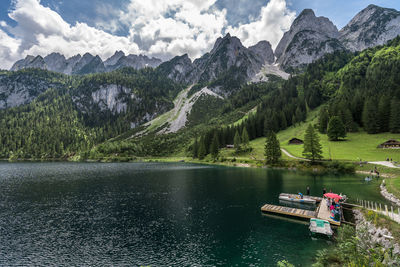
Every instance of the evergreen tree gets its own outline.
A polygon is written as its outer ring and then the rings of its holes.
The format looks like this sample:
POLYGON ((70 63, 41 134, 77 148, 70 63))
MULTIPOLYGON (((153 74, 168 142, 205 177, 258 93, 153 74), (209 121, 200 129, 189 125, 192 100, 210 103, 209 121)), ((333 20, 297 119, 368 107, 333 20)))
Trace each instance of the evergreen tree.
POLYGON ((281 157, 281 153, 280 144, 277 138, 275 133, 271 131, 268 135, 266 139, 264 153, 266 161, 269 164, 273 164, 277 163, 280 159, 281 157))
POLYGON ((308 159, 309 159, 313 162, 318 159, 322 159, 322 146, 321 146, 318 134, 315 130, 313 126, 310 124, 307 129, 305 134, 304 141, 304 145, 303 156, 304 156, 308 159))
POLYGON ((239 152, 241 149, 241 139, 238 131, 236 129, 236 132, 234 138, 234 145, 236 152, 239 152))
POLYGON ((198 156, 198 148, 199 150, 198 140, 196 136, 193 146, 193 150, 192 152, 193 152, 192 156, 193 158, 197 158, 198 156))
POLYGON ((346 136, 346 131, 343 123, 339 117, 337 116, 333 116, 329 121, 327 130, 327 134, 329 138, 329 140, 333 141, 337 141, 340 137, 345 138, 346 136))
POLYGON ((280 119, 279 117, 280 125, 280 129, 283 130, 287 128, 287 120, 284 112, 282 110, 280 113, 280 119))
POLYGON ((379 124, 380 132, 388 132, 390 128, 391 108, 391 104, 390 97, 386 95, 381 96, 381 97, 379 101, 378 108, 379 120, 379 124))
POLYGON ((400 133, 400 102, 397 98, 392 100, 391 105, 390 124, 390 131, 393 133, 400 133))
POLYGON ((214 160, 218 157, 219 151, 219 138, 217 132, 215 132, 212 141, 210 149, 210 154, 211 152, 212 157, 214 160))
POLYGON ((348 107, 348 104, 344 102, 343 102, 339 104, 339 113, 338 115, 339 117, 342 122, 346 132, 356 131, 358 129, 356 129, 355 125, 351 112, 348 107))
POLYGON ((379 132, 378 112, 377 107, 375 101, 371 98, 372 99, 367 99, 364 104, 363 114, 363 123, 365 131, 370 134, 374 134, 379 132))
POLYGON ((329 120, 329 115, 326 107, 322 107, 319 114, 318 127, 319 132, 322 133, 326 133, 329 120))
POLYGON ((205 145, 204 138, 201 138, 199 144, 198 153, 198 157, 200 160, 204 159, 207 154, 206 148, 205 145))
POLYGON ((248 133, 245 126, 242 132, 241 142, 246 150, 247 149, 249 148, 249 138, 248 133))

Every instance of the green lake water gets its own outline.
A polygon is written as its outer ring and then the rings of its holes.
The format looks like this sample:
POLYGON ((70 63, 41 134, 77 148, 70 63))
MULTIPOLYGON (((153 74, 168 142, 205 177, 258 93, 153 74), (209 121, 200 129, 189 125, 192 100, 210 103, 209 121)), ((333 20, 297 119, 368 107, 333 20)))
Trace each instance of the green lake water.
POLYGON ((352 198, 384 202, 378 191, 380 181, 364 182, 361 176, 337 176, 333 175, 313 176, 289 171, 260 169, 219 167, 187 164, 139 163, 0 163, 0 266, 28 265, 33 266, 135 266, 139 265, 154 266, 214 266, 218 265, 237 266, 275 266, 277 261, 285 259, 298 266, 309 266, 316 251, 329 245, 328 241, 310 239, 308 225, 293 221, 261 215, 260 207, 266 203, 279 204, 278 197, 281 192, 304 192, 308 184, 312 195, 321 195, 323 187, 338 193, 342 192, 352 198))

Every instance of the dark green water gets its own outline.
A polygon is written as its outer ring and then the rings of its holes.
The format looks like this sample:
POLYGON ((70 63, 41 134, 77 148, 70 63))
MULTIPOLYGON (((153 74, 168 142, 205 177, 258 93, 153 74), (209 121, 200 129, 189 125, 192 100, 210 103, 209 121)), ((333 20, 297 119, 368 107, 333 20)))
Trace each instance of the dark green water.
POLYGON ((127 266, 144 265, 159 266, 218 265, 241 266, 274 266, 278 260, 286 259, 300 266, 309 266, 316 250, 328 246, 327 241, 310 239, 307 225, 286 220, 263 216, 259 208, 267 202, 278 204, 279 192, 296 192, 310 185, 312 194, 320 195, 323 187, 345 193, 351 197, 377 201, 383 201, 378 192, 378 180, 366 185, 362 177, 350 176, 309 176, 287 171, 217 167, 183 164, 114 163, 110 164, 84 163, 0 163, 0 266, 27 265, 90 266, 127 266))

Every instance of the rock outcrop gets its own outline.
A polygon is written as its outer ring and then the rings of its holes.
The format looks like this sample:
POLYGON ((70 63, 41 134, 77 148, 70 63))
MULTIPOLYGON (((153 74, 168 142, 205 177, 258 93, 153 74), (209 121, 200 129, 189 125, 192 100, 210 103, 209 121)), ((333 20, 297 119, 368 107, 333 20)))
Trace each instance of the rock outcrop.
POLYGON ((57 88, 61 86, 61 84, 52 81, 52 75, 48 75, 43 77, 41 75, 43 71, 39 70, 29 72, 9 73, 0 75, 0 109, 3 109, 15 107, 29 103, 42 93, 51 88, 57 88))
POLYGON ((346 48, 352 51, 359 51, 371 47, 384 44, 388 41, 396 37, 400 34, 400 12, 394 9, 384 8, 374 5, 370 5, 355 16, 344 28, 340 30, 340 35, 339 39, 346 48))
POLYGON ((256 44, 256 45, 249 47, 249 50, 259 57, 264 61, 264 64, 273 64, 275 60, 275 56, 272 48, 270 43, 267 41, 261 41, 256 44))
POLYGON ((336 27, 328 18, 322 17, 316 17, 314 13, 311 9, 304 9, 301 13, 294 21, 289 31, 285 33, 275 50, 275 54, 277 61, 281 66, 284 69, 294 68, 311 63, 317 59, 328 53, 331 53, 337 50, 343 50, 344 48, 337 38, 339 37, 339 33, 336 27))
POLYGON ((400 207, 400 199, 397 198, 392 194, 387 191, 385 183, 385 180, 383 180, 380 186, 380 189, 381 195, 394 204, 400 207))

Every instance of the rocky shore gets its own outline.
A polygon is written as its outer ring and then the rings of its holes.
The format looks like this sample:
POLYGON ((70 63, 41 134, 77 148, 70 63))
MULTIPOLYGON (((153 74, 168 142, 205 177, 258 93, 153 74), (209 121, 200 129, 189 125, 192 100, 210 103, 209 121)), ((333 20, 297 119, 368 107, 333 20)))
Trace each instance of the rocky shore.
POLYGON ((400 206, 400 200, 397 198, 392 194, 387 191, 385 184, 385 180, 383 180, 380 186, 380 189, 381 195, 391 202, 398 206, 400 206))
POLYGON ((356 224, 356 229, 357 235, 359 242, 358 246, 362 249, 369 250, 380 246, 385 249, 385 251, 389 252, 387 257, 385 256, 384 264, 386 264, 389 266, 400 266, 400 245, 394 242, 392 235, 388 229, 375 226, 373 223, 367 221, 361 211, 355 208, 353 211, 356 224))

